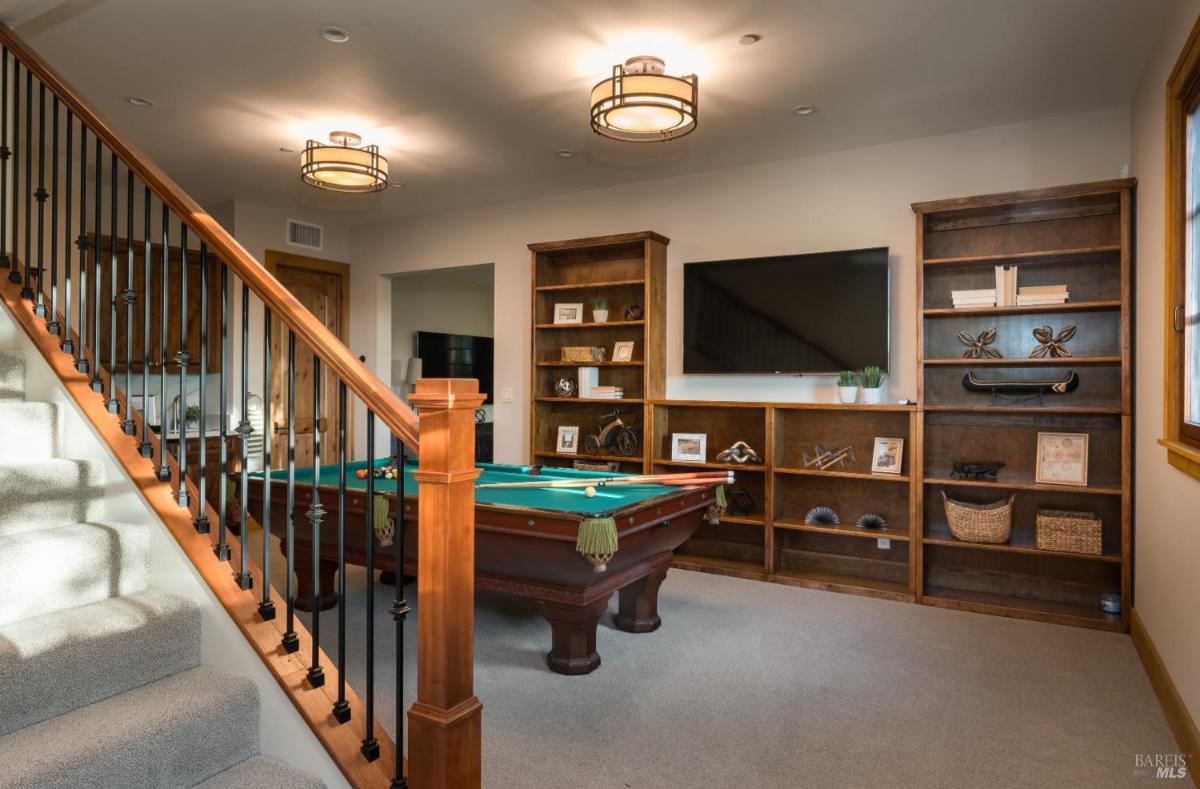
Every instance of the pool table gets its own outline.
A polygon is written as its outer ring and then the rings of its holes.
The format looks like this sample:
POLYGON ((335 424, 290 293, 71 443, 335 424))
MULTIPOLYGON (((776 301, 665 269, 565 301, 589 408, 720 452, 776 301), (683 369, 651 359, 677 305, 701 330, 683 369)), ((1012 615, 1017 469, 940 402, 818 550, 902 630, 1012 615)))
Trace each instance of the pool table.
MULTIPOLYGON (((600 487, 592 498, 577 488, 476 489, 476 587, 536 599, 553 632, 548 667, 561 674, 588 674, 601 664, 596 649, 596 627, 614 591, 620 596, 615 625, 632 634, 654 631, 662 624, 657 609, 658 590, 671 564, 673 550, 690 537, 705 519, 716 520, 717 489, 713 484, 685 487, 641 485, 600 487), (605 566, 597 566, 576 551, 577 533, 583 520, 608 517, 615 521, 619 547, 605 566)), ((293 553, 297 580, 297 607, 311 609, 314 580, 319 584, 321 609, 336 605, 335 576, 337 569, 337 465, 322 466, 317 477, 317 493, 327 513, 321 527, 318 578, 313 579, 311 525, 306 513, 313 493, 313 468, 296 469, 293 542, 289 545, 286 534, 286 470, 271 472, 271 532, 283 538, 283 551, 293 553)), ((366 461, 347 463, 346 516, 346 562, 365 566, 368 528, 366 520, 366 479, 356 478, 355 471, 366 468, 366 461)), ((411 462, 404 469, 405 575, 416 575, 418 490, 411 462)), ((476 484, 531 480, 530 467, 480 463, 481 475, 476 484)), ((375 479, 378 507, 386 503, 390 516, 396 515, 396 480, 375 479)), ((262 519, 263 475, 252 474, 248 492, 249 516, 262 519)), ((383 547, 375 534, 375 567, 386 574, 396 573, 394 547, 383 547)), ((547 479, 616 476, 570 469, 543 468, 540 477, 547 479)))

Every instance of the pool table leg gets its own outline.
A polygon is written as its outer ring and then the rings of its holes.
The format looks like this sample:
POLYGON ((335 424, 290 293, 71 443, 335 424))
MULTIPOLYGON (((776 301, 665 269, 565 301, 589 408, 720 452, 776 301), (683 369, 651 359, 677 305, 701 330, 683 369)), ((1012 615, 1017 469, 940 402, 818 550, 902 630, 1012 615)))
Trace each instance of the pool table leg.
POLYGON ((658 569, 619 590, 619 609, 614 618, 614 624, 621 630, 634 633, 642 633, 651 632, 659 628, 661 620, 658 614, 657 606, 659 589, 670 566, 669 560, 658 569))
MULTIPOLYGON (((294 563, 297 581, 295 606, 297 610, 308 612, 312 610, 313 582, 311 567, 312 556, 310 552, 298 547, 294 563)), ((335 582, 338 564, 335 560, 320 559, 318 581, 322 592, 318 602, 321 610, 326 610, 335 606, 338 598, 335 582)))
POLYGON ((574 675, 590 673, 600 665, 601 660, 596 651, 596 632, 599 619, 607 609, 608 596, 581 606, 542 601, 542 610, 552 629, 552 648, 547 657, 549 669, 561 674, 574 675))

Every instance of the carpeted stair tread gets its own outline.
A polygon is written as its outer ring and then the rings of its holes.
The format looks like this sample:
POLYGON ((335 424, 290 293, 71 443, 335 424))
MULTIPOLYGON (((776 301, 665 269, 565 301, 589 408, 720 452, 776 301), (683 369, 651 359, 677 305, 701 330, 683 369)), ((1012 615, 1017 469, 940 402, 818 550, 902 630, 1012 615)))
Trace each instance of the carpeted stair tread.
POLYGON ((0 399, 0 462, 22 462, 51 459, 59 456, 59 422, 57 406, 51 403, 18 401, 0 399))
POLYGON ((151 589, 125 597, 116 597, 0 626, 0 721, 0 736, 199 665, 201 624, 199 607, 189 599, 151 589))
POLYGON ((25 395, 25 361, 23 353, 10 351, 0 351, 0 400, 23 400, 25 395))
POLYGON ((96 602, 111 597, 136 593, 148 587, 150 534, 148 525, 111 522, 86 522, 5 535, 0 533, 0 625, 96 602))
POLYGON ((0 787, 38 787, 42 789, 65 789, 69 787, 121 787, 125 789, 192 786, 258 754, 259 745, 257 688, 251 680, 202 667, 192 669, 0 737, 0 787))
POLYGON ((324 789, 325 785, 323 781, 305 772, 264 756, 257 756, 230 768, 196 786, 195 789, 324 789))
POLYGON ((103 467, 97 462, 87 460, 50 459, 42 460, 0 462, 0 536, 70 523, 94 520, 102 516, 103 492, 103 467))

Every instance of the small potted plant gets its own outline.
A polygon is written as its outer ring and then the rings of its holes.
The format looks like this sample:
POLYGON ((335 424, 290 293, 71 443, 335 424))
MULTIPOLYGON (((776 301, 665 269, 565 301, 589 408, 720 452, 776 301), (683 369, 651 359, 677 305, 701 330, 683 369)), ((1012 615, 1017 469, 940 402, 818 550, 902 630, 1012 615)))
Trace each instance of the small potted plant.
POLYGON ((881 400, 881 388, 885 373, 878 367, 872 366, 863 368, 859 373, 859 378, 862 388, 862 403, 867 404, 879 404, 881 400))
POLYGON ((858 388, 858 381, 857 374, 852 371, 843 371, 838 374, 837 384, 839 401, 844 404, 850 404, 855 402, 857 398, 858 388))
POLYGON ((198 425, 201 415, 199 405, 193 405, 186 408, 184 414, 185 424, 189 427, 194 427, 198 425))
POLYGON ((597 297, 592 301, 593 309, 593 320, 597 323, 603 323, 607 321, 608 315, 608 303, 606 298, 602 297, 597 297))

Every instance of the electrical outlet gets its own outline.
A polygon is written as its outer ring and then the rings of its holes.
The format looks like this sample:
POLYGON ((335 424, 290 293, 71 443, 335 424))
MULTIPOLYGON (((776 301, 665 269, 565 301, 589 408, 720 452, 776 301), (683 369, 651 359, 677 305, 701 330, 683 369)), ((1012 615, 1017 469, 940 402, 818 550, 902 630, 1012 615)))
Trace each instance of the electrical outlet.
POLYGON ((877 538, 877 548, 883 550, 890 549, 890 538, 877 538))
POLYGON ((513 402, 514 398, 514 391, 512 387, 500 387, 499 402, 513 402))

